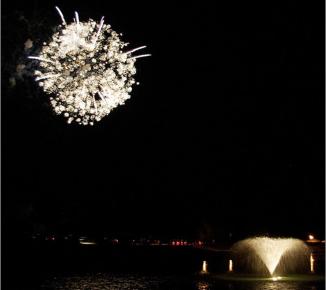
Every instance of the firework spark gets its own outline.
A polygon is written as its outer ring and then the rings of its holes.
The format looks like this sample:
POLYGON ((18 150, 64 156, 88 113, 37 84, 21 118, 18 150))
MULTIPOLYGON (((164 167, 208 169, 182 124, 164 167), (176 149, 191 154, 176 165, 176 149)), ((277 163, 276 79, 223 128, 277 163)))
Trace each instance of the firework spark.
POLYGON ((150 56, 150 54, 132 55, 136 51, 146 48, 146 46, 137 47, 128 51, 123 50, 128 44, 119 39, 121 35, 111 29, 110 24, 104 24, 104 16, 98 25, 92 18, 85 22, 81 22, 76 11, 74 22, 67 24, 63 14, 59 8, 55 7, 58 12, 62 22, 48 43, 44 42, 40 54, 28 57, 38 62, 38 69, 35 70, 34 75, 45 93, 51 94, 50 101, 55 112, 66 117, 68 123, 75 122, 84 125, 93 125, 95 121, 99 121, 108 114, 116 107, 125 103, 130 97, 130 93, 135 82, 134 76, 136 72, 135 63, 137 58, 150 56))

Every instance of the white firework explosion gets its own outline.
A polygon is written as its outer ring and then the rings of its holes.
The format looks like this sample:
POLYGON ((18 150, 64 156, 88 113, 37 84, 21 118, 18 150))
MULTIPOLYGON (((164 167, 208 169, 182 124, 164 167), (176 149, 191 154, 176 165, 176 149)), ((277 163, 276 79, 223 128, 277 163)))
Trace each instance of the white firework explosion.
POLYGON ((119 34, 111 29, 110 24, 104 24, 104 16, 98 25, 94 20, 90 19, 86 22, 80 22, 77 11, 73 23, 67 24, 60 9, 56 7, 62 21, 49 43, 44 42, 39 56, 28 56, 38 61, 38 68, 34 73, 39 84, 46 94, 51 94, 50 101, 54 110, 58 115, 63 114, 68 123, 75 122, 84 125, 93 125, 95 121, 99 121, 108 114, 116 107, 125 103, 130 97, 130 93, 135 82, 134 76, 136 72, 135 63, 137 58, 149 56, 151 54, 144 54, 135 56, 131 54, 147 46, 141 46, 128 51, 122 51, 129 44, 121 41, 119 34))

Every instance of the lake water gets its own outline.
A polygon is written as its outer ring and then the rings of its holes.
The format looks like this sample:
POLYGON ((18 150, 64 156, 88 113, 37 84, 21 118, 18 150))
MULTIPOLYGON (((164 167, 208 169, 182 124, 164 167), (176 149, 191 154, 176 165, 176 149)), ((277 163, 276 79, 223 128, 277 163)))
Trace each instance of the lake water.
MULTIPOLYGON (((154 290, 158 289, 175 290, 320 290, 324 289, 324 281, 285 281, 285 279, 277 281, 237 280, 224 280, 221 276, 228 271, 229 252, 200 249, 196 249, 189 247, 140 247, 132 248, 128 247, 80 246, 56 243, 35 243, 21 243, 15 247, 13 251, 5 253, 8 262, 4 268, 2 289, 15 290, 53 290, 57 289, 78 290, 120 290, 129 289, 133 290, 142 289, 154 290), (208 263, 208 274, 199 274, 204 260, 208 263)), ((324 275, 324 252, 322 252, 316 260, 317 275, 324 275)))
POLYGON ((81 290, 102 290, 106 289, 111 290, 137 290, 143 289, 154 290, 158 289, 175 290, 236 290, 320 290, 324 289, 324 281, 226 281, 215 278, 214 275, 195 275, 191 276, 187 275, 148 275, 128 273, 121 274, 115 273, 98 273, 80 276, 74 275, 67 277, 54 277, 45 282, 41 287, 42 290, 58 289, 81 290))

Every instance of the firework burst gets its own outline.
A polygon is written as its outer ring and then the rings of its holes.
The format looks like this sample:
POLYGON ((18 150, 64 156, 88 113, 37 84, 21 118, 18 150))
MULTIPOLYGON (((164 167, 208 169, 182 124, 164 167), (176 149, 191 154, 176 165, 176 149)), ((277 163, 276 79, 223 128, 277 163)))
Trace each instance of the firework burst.
POLYGON ((138 58, 149 56, 151 54, 131 55, 135 52, 144 48, 144 46, 125 51, 127 44, 120 39, 121 35, 111 29, 110 24, 104 24, 104 16, 98 25, 94 20, 90 19, 86 22, 79 22, 79 13, 75 12, 74 22, 67 24, 61 10, 56 6, 62 22, 48 43, 44 42, 40 54, 36 56, 28 56, 38 62, 38 67, 34 73, 39 84, 44 92, 51 95, 50 102, 56 114, 65 116, 68 123, 75 122, 84 125, 93 125, 95 121, 99 121, 108 114, 116 107, 125 103, 130 97, 130 93, 135 82, 134 76, 136 72, 135 63, 138 58))

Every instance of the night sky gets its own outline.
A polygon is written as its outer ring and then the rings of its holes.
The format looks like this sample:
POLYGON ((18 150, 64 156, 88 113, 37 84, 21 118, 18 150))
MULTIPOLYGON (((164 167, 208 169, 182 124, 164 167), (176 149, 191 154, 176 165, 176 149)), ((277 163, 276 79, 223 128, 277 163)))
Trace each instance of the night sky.
POLYGON ((3 3, 2 54, 2 177, 3 223, 8 233, 27 233, 35 231, 93 233, 115 233, 135 235, 225 237, 231 232, 236 236, 263 233, 302 236, 312 232, 324 238, 324 27, 324 6, 312 1, 303 5, 296 1, 269 2, 257 5, 227 1, 189 1, 183 4, 172 1, 28 1, 24 3, 8 0, 3 3), (38 89, 31 78, 26 77, 11 88, 8 79, 14 75, 16 66, 24 57, 24 42, 29 38, 35 41, 40 35, 33 23, 43 23, 45 42, 51 33, 51 27, 61 22, 54 8, 55 4, 60 7, 68 21, 72 21, 74 10, 78 11, 81 21, 90 18, 99 20, 102 14, 113 29, 124 34, 122 39, 130 43, 130 48, 147 45, 152 57, 138 60, 136 78, 141 84, 134 88, 131 99, 93 127, 67 125, 64 119, 54 115, 48 103, 48 96, 38 89))

